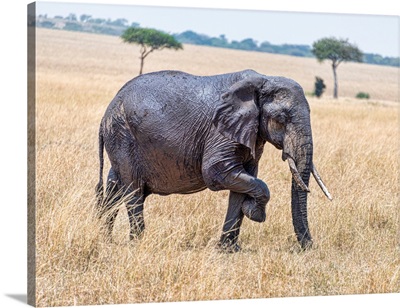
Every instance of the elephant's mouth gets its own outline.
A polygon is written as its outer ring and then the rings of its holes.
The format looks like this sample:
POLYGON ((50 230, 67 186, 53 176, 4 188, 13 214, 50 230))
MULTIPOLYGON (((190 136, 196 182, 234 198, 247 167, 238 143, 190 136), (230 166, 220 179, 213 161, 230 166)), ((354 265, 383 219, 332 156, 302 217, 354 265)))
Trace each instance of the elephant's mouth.
POLYGON ((283 151, 282 152, 282 161, 286 161, 288 157, 289 157, 291 156, 283 151))

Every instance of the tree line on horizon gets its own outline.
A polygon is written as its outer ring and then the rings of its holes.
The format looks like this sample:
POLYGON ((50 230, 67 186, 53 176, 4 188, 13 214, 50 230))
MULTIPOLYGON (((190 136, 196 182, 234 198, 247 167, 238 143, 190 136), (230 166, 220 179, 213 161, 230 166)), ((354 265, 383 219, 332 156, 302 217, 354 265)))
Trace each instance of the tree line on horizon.
POLYGON ((225 35, 221 35, 218 37, 211 37, 203 34, 199 34, 193 31, 189 30, 178 34, 174 34, 175 38, 182 43, 215 47, 220 47, 224 48, 237 49, 251 51, 255 51, 272 53, 283 54, 302 57, 313 57, 310 46, 306 45, 287 44, 277 45, 272 44, 266 40, 259 45, 255 40, 251 38, 247 38, 240 41, 234 40, 229 42, 225 35))
MULTIPOLYGON (((229 41, 223 34, 218 37, 213 37, 203 34, 196 33, 190 29, 181 33, 171 34, 180 43, 233 49, 281 54, 300 57, 315 57, 312 51, 312 47, 307 45, 289 44, 276 45, 266 41, 259 43, 251 38, 247 38, 240 41, 235 40, 229 41)), ((140 27, 140 24, 135 22, 129 24, 128 20, 121 18, 113 20, 109 19, 95 18, 87 14, 83 14, 78 17, 71 13, 67 17, 57 16, 50 18, 46 14, 37 16, 36 23, 37 27, 97 33, 111 35, 120 36, 128 27, 140 27)), ((367 53, 363 53, 363 62, 371 64, 400 67, 400 57, 384 57, 378 54, 367 53)))

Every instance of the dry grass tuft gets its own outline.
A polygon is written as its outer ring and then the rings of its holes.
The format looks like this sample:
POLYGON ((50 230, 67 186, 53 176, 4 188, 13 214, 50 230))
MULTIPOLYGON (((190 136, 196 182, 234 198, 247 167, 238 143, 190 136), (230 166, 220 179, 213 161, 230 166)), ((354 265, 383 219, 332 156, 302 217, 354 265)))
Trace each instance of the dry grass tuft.
MULTIPOLYGON (((236 254, 221 254, 216 248, 226 210, 228 192, 215 193, 208 191, 186 196, 148 197, 145 208, 146 231, 142 239, 129 242, 126 210, 122 203, 111 243, 107 243, 102 235, 101 226, 96 217, 94 188, 98 180, 97 129, 106 107, 119 88, 136 73, 138 66, 134 47, 123 44, 114 37, 38 29, 37 76, 37 306, 54 306, 250 298, 400 292, 399 218, 399 111, 398 94, 394 68, 345 63, 340 69, 341 95, 353 97, 355 92, 368 89, 374 101, 361 102, 345 97, 337 101, 329 99, 310 99, 315 147, 315 162, 334 198, 333 203, 327 200, 313 181, 309 198, 309 220, 316 247, 306 252, 299 251, 293 232, 290 210, 290 175, 277 150, 267 145, 260 166, 260 176, 269 186, 272 195, 267 211, 267 223, 257 224, 245 219, 240 239, 243 251, 236 254)), ((330 70, 308 59, 190 46, 180 52, 165 51, 149 56, 145 70, 180 69, 197 74, 209 74, 251 68, 270 75, 282 75, 295 78, 310 92, 315 74, 330 74, 330 70)))

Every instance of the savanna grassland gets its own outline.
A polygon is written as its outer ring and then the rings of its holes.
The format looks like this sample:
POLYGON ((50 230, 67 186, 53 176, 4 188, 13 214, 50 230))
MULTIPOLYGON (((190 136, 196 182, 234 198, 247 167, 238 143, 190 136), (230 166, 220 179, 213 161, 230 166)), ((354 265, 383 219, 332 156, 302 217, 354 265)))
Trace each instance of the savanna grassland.
POLYGON ((279 151, 270 145, 266 146, 260 166, 259 177, 269 185, 272 197, 267 209, 267 222, 260 224, 245 219, 240 237, 242 252, 234 254, 223 254, 216 249, 227 207, 227 191, 216 192, 206 191, 190 195, 150 196, 146 201, 145 210, 146 230, 142 239, 129 243, 127 214, 122 204, 114 232, 114 243, 105 242, 94 214, 95 199, 94 192, 99 170, 97 135, 99 123, 108 104, 122 85, 137 74, 139 67, 138 48, 125 44, 117 37, 42 29, 37 29, 37 44, 36 199, 36 298, 38 306, 54 306, 276 297, 400 292, 399 207, 399 134, 398 68, 344 62, 338 69, 340 99, 332 100, 332 74, 329 63, 319 64, 316 60, 253 52, 249 52, 185 45, 184 50, 155 52, 146 59, 144 72, 166 69, 183 70, 193 74, 209 75, 251 68, 263 74, 287 76, 298 81, 308 93, 312 92, 315 75, 322 77, 328 85, 323 99, 309 98, 314 139, 314 161, 334 198, 332 202, 325 198, 315 182, 311 179, 309 201, 309 221, 315 244, 313 249, 303 252, 298 249, 292 225, 290 209, 290 172, 279 151), (361 91, 370 93, 370 100, 355 100, 355 95, 361 91))

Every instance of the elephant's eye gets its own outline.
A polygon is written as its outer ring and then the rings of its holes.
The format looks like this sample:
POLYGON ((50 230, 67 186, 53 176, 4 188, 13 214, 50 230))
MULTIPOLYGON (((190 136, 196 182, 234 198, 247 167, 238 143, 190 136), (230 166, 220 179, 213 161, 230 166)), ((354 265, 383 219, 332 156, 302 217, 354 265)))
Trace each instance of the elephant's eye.
POLYGON ((285 124, 287 121, 287 116, 285 114, 281 113, 282 114, 277 115, 275 119, 278 123, 283 124, 285 124))
POLYGON ((282 101, 287 100, 290 96, 290 92, 286 89, 280 89, 279 91, 274 94, 274 100, 277 101, 282 101))

